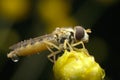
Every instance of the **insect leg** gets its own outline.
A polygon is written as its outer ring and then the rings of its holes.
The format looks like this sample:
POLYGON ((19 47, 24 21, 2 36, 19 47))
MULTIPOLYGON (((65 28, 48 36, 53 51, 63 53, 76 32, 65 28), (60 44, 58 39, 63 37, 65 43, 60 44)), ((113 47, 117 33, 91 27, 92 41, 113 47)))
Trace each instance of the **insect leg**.
POLYGON ((50 61, 54 63, 55 63, 56 59, 56 56, 54 56, 61 52, 62 51, 55 51, 57 52, 53 52, 47 56, 50 61), (50 58, 53 57, 53 59, 50 58))
POLYGON ((67 44, 71 52, 72 50, 73 52, 73 49, 71 45, 69 44, 68 40, 65 40, 64 43, 64 49, 67 49, 67 44))
POLYGON ((60 48, 58 46, 53 43, 48 41, 44 41, 44 43, 46 43, 48 45, 52 46, 57 49, 60 50, 60 48))
POLYGON ((44 41, 44 44, 45 42, 48 46, 49 45, 48 47, 47 45, 48 50, 52 53, 47 56, 48 58, 51 62, 55 62, 56 60, 56 54, 60 53, 61 51, 59 47, 53 43, 48 41, 44 41), (56 52, 52 50, 50 46, 54 47, 55 48, 59 51, 56 51, 56 52), (50 58, 53 57, 53 59, 50 58))
POLYGON ((84 43, 81 41, 78 42, 73 44, 70 46, 74 47, 81 44, 84 49, 86 49, 84 43))
POLYGON ((56 56, 52 54, 54 54, 54 52, 51 48, 47 46, 48 50, 52 53, 47 56, 48 58, 51 62, 55 62, 56 58, 56 56), (53 59, 50 58, 53 57, 53 59))
POLYGON ((83 48, 82 47, 81 52, 82 50, 86 52, 87 55, 89 55, 89 53, 87 49, 86 49, 84 44, 82 41, 75 43, 71 45, 74 50, 79 51, 81 50, 75 47, 76 46, 81 44, 83 48))

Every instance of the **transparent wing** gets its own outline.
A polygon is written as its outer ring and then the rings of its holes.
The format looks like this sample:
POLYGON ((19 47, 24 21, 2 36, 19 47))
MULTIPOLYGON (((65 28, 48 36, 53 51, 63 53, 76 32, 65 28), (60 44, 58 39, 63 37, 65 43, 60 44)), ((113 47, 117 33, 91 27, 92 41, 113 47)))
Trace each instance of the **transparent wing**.
POLYGON ((25 47, 30 44, 32 45, 36 43, 37 42, 42 42, 44 40, 50 41, 54 41, 55 40, 53 34, 49 34, 41 36, 34 38, 30 38, 29 40, 25 40, 17 43, 9 47, 9 49, 13 50, 21 47, 25 47))

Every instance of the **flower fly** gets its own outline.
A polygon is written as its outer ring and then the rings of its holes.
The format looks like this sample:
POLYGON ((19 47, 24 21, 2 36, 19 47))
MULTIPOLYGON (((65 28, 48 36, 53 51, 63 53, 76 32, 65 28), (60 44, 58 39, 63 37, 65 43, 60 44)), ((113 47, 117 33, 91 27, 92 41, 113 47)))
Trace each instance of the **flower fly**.
POLYGON ((18 61, 18 57, 21 56, 26 56, 38 53, 39 52, 41 52, 45 50, 48 50, 52 53, 48 55, 48 59, 53 62, 55 62, 56 58, 56 54, 60 53, 60 52, 65 50, 68 49, 74 49, 73 47, 77 46, 78 45, 82 44, 83 48, 84 46, 84 44, 82 43, 88 42, 89 38, 88 32, 89 33, 91 33, 91 30, 90 29, 86 29, 86 31, 83 27, 79 26, 75 26, 74 28, 57 28, 50 34, 45 35, 31 39, 22 41, 9 47, 9 49, 13 50, 12 51, 8 53, 7 57, 13 59, 14 62, 17 62, 18 61), (53 51, 54 48, 58 50, 57 51, 53 51))

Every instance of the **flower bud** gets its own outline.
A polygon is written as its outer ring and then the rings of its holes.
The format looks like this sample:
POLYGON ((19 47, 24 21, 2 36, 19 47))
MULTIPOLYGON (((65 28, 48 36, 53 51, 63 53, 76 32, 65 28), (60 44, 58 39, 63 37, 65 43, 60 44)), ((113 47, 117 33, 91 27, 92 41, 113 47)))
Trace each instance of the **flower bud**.
POLYGON ((103 80, 104 76, 105 78, 105 73, 103 69, 101 68, 97 62, 95 62, 94 57, 88 54, 87 50, 85 49, 81 49, 78 51, 70 51, 70 52, 66 50, 62 56, 58 58, 54 65, 53 69, 55 80, 103 80))

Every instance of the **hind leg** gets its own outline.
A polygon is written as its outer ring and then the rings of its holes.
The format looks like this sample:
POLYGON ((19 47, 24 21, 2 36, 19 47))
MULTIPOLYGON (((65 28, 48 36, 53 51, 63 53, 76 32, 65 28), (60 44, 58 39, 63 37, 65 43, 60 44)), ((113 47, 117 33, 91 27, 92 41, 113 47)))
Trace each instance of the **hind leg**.
POLYGON ((60 47, 48 41, 44 41, 45 44, 46 42, 47 46, 48 49, 51 53, 47 56, 50 61, 54 63, 56 60, 56 55, 61 52, 61 49, 59 48, 60 47), (52 47, 58 50, 59 51, 54 51, 53 52, 52 47))
POLYGON ((50 61, 54 63, 55 63, 56 59, 56 55, 60 53, 62 51, 54 51, 56 52, 52 51, 51 54, 50 54, 47 56, 50 61), (52 58, 53 56, 53 60, 52 58))

